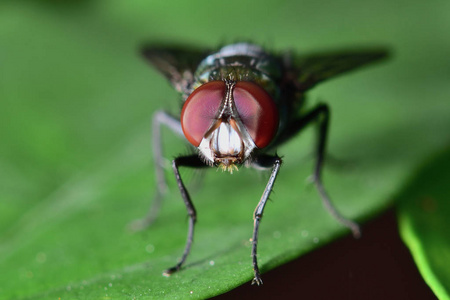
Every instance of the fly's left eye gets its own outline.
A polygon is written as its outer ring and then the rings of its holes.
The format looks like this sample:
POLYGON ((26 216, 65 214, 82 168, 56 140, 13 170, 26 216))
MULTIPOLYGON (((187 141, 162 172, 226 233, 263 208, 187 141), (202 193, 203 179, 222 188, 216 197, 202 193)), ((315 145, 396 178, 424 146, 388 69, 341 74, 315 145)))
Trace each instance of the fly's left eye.
POLYGON ((196 147, 199 146, 205 134, 214 122, 216 116, 226 92, 226 86, 224 81, 212 81, 198 87, 187 99, 183 107, 180 120, 184 134, 190 143, 196 147))
POLYGON ((276 133, 278 128, 279 118, 278 111, 274 102, 270 95, 260 86, 252 82, 240 81, 236 83, 234 91, 234 100, 237 110, 242 122, 258 148, 264 148, 271 142, 276 133))

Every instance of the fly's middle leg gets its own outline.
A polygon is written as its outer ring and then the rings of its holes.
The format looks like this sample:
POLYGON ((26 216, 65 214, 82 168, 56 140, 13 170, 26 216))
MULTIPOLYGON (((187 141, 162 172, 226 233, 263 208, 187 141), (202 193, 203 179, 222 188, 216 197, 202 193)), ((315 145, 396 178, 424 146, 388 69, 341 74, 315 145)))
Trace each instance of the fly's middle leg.
POLYGON ((129 226, 133 231, 143 230, 149 227, 156 219, 159 213, 163 197, 164 197, 168 190, 166 180, 164 174, 164 170, 166 166, 166 160, 163 156, 163 151, 161 133, 161 124, 167 127, 178 136, 183 136, 183 133, 180 121, 175 117, 164 111, 161 110, 154 113, 152 121, 152 136, 151 143, 152 141, 153 158, 155 166, 156 184, 157 189, 147 214, 141 219, 133 221, 129 226))

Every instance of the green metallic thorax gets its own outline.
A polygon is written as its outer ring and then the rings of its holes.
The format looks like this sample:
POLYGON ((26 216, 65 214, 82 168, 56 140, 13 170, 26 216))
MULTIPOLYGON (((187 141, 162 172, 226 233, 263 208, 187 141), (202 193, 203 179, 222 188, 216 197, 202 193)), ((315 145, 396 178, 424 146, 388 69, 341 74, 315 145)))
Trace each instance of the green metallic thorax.
POLYGON ((281 70, 277 61, 271 56, 265 52, 261 48, 254 45, 244 43, 240 43, 224 47, 217 52, 206 57, 199 65, 194 75, 194 83, 191 90, 194 90, 201 85, 211 81, 220 80, 247 81, 251 81, 256 83, 265 89, 273 98, 275 102, 278 102, 280 92, 277 83, 280 79, 281 75, 281 70))

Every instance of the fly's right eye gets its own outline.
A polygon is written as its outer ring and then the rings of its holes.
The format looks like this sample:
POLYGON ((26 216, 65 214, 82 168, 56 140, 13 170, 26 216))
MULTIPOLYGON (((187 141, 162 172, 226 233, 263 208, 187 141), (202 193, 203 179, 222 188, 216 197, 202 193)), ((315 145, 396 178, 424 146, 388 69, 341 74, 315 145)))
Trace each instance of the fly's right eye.
POLYGON ((224 81, 211 81, 197 88, 187 99, 184 104, 181 114, 181 119, 180 119, 183 131, 185 136, 191 144, 198 148, 205 134, 213 124, 221 103, 226 93, 226 85, 224 81))

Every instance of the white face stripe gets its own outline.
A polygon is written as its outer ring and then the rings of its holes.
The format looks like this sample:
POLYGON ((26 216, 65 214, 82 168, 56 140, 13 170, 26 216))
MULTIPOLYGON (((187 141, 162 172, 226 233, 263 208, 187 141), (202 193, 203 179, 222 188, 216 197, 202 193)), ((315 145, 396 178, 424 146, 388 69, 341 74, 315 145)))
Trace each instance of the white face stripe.
POLYGON ((227 166, 234 163, 241 164, 249 157, 251 153, 256 147, 253 141, 247 132, 244 126, 232 119, 230 122, 224 121, 218 121, 222 122, 207 136, 203 138, 198 148, 202 156, 208 164, 212 165, 216 163, 222 163, 227 166))
POLYGON ((211 144, 213 152, 217 153, 220 156, 234 156, 239 154, 242 150, 243 144, 241 139, 239 135, 236 131, 229 123, 221 122, 220 126, 213 132, 212 137, 212 142, 211 144))

